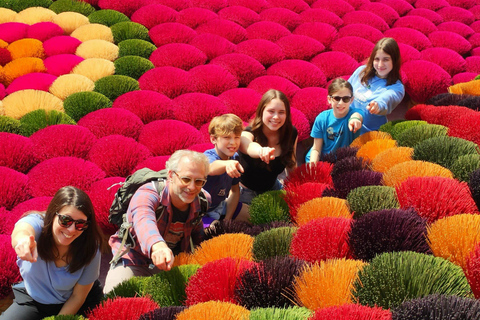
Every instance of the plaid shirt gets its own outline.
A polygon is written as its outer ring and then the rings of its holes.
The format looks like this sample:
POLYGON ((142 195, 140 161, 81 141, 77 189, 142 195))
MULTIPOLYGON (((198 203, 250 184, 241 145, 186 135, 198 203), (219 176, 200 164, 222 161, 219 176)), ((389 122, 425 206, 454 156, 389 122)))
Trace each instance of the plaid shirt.
MULTIPOLYGON (((173 213, 172 209, 170 196, 168 191, 169 184, 166 180, 165 186, 160 196, 153 183, 148 183, 140 187, 136 192, 132 198, 127 211, 127 219, 133 225, 130 231, 135 239, 135 246, 122 256, 124 265, 134 265, 145 266, 151 263, 150 255, 152 246, 156 243, 164 240, 170 248, 175 247, 180 241, 180 247, 182 251, 190 251, 190 235, 195 245, 201 242, 203 234, 203 223, 198 217, 201 210, 200 201, 197 196, 190 206, 190 211, 187 219, 185 223, 176 223, 172 224, 172 217, 173 213), (156 221, 155 211, 161 203, 166 209, 158 221, 156 221)), ((118 237, 118 232, 111 236, 109 240, 113 255, 120 249, 122 239, 118 237)), ((204 189, 203 191, 210 204, 210 195, 204 189)))

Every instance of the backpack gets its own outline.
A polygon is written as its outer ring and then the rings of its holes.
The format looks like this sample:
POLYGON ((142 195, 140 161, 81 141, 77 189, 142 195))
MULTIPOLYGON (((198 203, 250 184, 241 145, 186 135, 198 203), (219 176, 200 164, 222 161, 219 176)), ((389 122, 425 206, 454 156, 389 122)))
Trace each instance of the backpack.
MULTIPOLYGON (((117 191, 109 211, 109 222, 121 228, 123 221, 123 215, 126 213, 131 200, 138 188, 147 183, 153 181, 164 181, 168 176, 168 170, 166 169, 160 171, 156 171, 146 168, 142 168, 126 178, 125 182, 122 182, 115 184, 108 188, 109 189, 116 185, 120 184, 121 186, 117 191)), ((159 193, 163 190, 163 185, 160 189, 156 188, 159 193)))
MULTIPOLYGON (((117 253, 110 262, 112 268, 116 265, 121 256, 128 252, 129 249, 135 246, 134 238, 130 232, 132 224, 127 221, 127 211, 131 200, 138 188, 147 183, 152 182, 160 195, 163 191, 168 174, 168 170, 164 169, 160 171, 155 171, 148 168, 142 168, 126 178, 125 182, 121 182, 113 185, 108 188, 109 189, 116 185, 120 184, 121 186, 117 191, 109 211, 109 222, 119 227, 119 237, 123 240, 117 253), (126 249, 122 250, 123 246, 126 249)), ((199 195, 201 210, 198 220, 208 211, 208 201, 202 190, 199 195)), ((155 211, 157 221, 161 218, 166 208, 161 203, 155 211)), ((193 251, 193 244, 190 238, 191 248, 193 251)))

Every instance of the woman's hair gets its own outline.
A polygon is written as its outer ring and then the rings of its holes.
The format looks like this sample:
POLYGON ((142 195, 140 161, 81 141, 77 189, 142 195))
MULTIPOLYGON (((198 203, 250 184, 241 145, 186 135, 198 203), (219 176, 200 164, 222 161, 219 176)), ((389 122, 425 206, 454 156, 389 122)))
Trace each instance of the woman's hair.
POLYGON ((280 158, 283 164, 290 168, 294 166, 296 162, 294 151, 293 125, 292 123, 290 105, 288 99, 284 93, 270 88, 262 97, 256 110, 256 114, 251 126, 253 135, 256 142, 263 146, 268 146, 268 139, 263 132, 263 120, 262 122, 263 113, 266 107, 272 100, 277 99, 281 100, 284 103, 286 111, 286 119, 284 125, 278 130, 279 134, 279 140, 281 148, 281 153, 280 158))
POLYGON ((88 195, 83 191, 69 185, 58 190, 49 204, 44 216, 44 225, 38 243, 38 253, 41 258, 46 261, 53 261, 59 257, 59 253, 54 241, 53 234, 53 224, 57 213, 65 206, 71 206, 82 212, 86 216, 89 223, 88 228, 70 244, 66 259, 69 265, 68 269, 71 274, 89 264, 96 255, 98 250, 102 247, 103 241, 103 235, 96 221, 93 205, 88 195))
POLYGON ((375 70, 373 64, 377 51, 382 50, 391 57, 392 61, 392 69, 387 76, 387 85, 391 85, 402 79, 400 79, 400 72, 401 62, 400 51, 397 42, 392 38, 381 38, 376 44, 369 58, 365 68, 360 75, 362 84, 367 85, 369 80, 375 76, 375 70))
POLYGON ((347 88, 353 96, 353 88, 351 84, 346 80, 342 78, 337 78, 333 80, 328 87, 328 95, 331 96, 335 93, 344 88, 347 88))
POLYGON ((188 157, 191 161, 196 163, 203 164, 205 168, 205 174, 208 175, 209 171, 209 166, 210 164, 208 158, 205 154, 198 152, 190 150, 177 150, 169 158, 166 163, 166 169, 169 171, 178 171, 178 167, 180 160, 184 157, 188 157))

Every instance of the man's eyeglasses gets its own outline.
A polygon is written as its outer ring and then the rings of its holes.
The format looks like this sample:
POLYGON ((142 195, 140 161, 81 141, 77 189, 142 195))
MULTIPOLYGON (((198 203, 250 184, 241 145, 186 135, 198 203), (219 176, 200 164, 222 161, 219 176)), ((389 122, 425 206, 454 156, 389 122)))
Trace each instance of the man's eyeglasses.
MULTIPOLYGON (((191 177, 185 176, 179 176, 177 172, 173 171, 182 183, 184 185, 189 185, 193 179, 191 177)), ((206 184, 207 180, 205 179, 198 178, 194 180, 194 183, 196 187, 202 187, 206 184)))
POLYGON ((341 100, 345 103, 351 102, 350 101, 352 98, 352 96, 328 96, 337 102, 341 102, 339 101, 341 100))
POLYGON ((64 215, 57 213, 56 214, 58 217, 58 222, 61 227, 68 228, 74 223, 75 223, 75 229, 79 231, 82 231, 88 228, 89 222, 85 220, 81 219, 75 220, 68 215, 64 215))

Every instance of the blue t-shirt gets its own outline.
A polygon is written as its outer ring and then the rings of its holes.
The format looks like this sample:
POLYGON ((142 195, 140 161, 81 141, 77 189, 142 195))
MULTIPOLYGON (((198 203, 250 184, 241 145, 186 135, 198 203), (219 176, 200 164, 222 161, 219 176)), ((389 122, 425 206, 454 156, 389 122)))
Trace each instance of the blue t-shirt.
MULTIPOLYGON (((209 211, 213 210, 223 201, 228 197, 232 185, 236 185, 240 182, 240 178, 232 178, 226 172, 220 175, 208 175, 207 182, 203 188, 210 193, 211 197, 211 205, 209 211)), ((214 148, 205 151, 204 153, 208 158, 210 163, 211 163, 217 160, 222 160, 218 155, 214 148)), ((230 158, 230 160, 239 160, 239 156, 236 152, 233 157, 230 158)))
MULTIPOLYGON (((100 263, 101 255, 99 250, 96 255, 89 265, 82 268, 73 273, 68 272, 67 266, 61 267, 56 267, 54 261, 45 261, 38 257, 37 262, 33 263, 19 259, 17 259, 17 264, 24 282, 27 293, 36 301, 43 304, 63 304, 71 295, 76 284, 87 285, 92 283, 98 279, 100 271, 100 263)), ((35 231, 35 239, 38 242, 44 223, 43 216, 39 214, 29 214, 21 219, 16 223, 25 222, 31 225, 35 231)))
POLYGON ((360 66, 350 77, 348 82, 350 82, 353 88, 354 99, 351 107, 359 109, 364 112, 364 119, 360 134, 370 131, 378 130, 380 126, 384 124, 388 121, 386 115, 390 114, 404 98, 405 92, 404 86, 400 80, 393 84, 388 86, 386 80, 375 76, 369 80, 368 85, 364 86, 361 82, 360 75, 365 66, 360 66), (372 101, 377 101, 380 111, 379 115, 373 114, 366 110, 366 106, 372 101))
MULTIPOLYGON (((311 137, 324 139, 321 152, 322 155, 327 154, 341 147, 349 146, 353 140, 360 135, 360 129, 355 133, 348 128, 348 121, 351 115, 356 112, 363 116, 363 111, 350 107, 349 111, 345 117, 337 118, 334 116, 333 109, 329 109, 322 112, 316 117, 312 128, 311 137)), ((305 161, 309 163, 312 147, 307 153, 305 161)))

